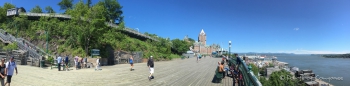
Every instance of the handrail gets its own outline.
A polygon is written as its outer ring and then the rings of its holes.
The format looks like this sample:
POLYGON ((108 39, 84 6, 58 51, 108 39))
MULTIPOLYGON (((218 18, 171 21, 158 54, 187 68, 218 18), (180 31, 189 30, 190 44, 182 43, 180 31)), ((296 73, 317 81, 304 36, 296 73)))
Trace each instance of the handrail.
POLYGON ((5 35, 3 33, 7 32, 2 29, 0 29, 0 37, 5 40, 7 41, 11 41, 13 43, 17 43, 18 48, 24 50, 28 51, 29 55, 32 57, 39 59, 41 59, 40 57, 42 56, 39 54, 34 50, 30 48, 29 48, 23 44, 23 40, 25 40, 21 38, 17 38, 12 35, 8 33, 5 35))
MULTIPOLYGON (((241 59, 239 59, 239 64, 240 62, 239 69, 241 71, 242 71, 244 81, 245 85, 250 86, 262 86, 262 85, 258 79, 256 77, 252 71, 248 69, 248 67, 245 62, 241 59)), ((232 58, 229 60, 234 60, 232 61, 233 63, 233 64, 237 65, 237 58, 232 58)))

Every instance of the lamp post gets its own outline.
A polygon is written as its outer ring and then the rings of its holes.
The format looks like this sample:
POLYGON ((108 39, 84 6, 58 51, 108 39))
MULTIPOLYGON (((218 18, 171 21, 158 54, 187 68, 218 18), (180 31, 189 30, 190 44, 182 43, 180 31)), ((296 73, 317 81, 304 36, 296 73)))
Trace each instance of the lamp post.
POLYGON ((229 58, 231 54, 230 54, 231 42, 230 40, 229 42, 229 54, 228 52, 229 56, 228 54, 229 58))

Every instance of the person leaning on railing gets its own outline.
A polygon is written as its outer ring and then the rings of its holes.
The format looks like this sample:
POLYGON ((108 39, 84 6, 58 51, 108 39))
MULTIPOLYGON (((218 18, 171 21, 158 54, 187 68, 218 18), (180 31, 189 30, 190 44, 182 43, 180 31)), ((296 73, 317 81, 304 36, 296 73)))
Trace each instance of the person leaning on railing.
POLYGON ((236 53, 234 54, 236 58, 236 62, 237 68, 238 70, 238 68, 241 63, 241 58, 237 56, 239 55, 236 53))

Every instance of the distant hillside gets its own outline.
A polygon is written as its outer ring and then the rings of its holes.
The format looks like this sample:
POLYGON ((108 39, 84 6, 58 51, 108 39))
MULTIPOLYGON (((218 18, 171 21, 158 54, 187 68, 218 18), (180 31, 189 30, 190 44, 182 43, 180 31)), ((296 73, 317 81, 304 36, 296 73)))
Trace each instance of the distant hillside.
POLYGON ((347 54, 330 54, 322 55, 323 57, 330 58, 350 58, 350 54, 349 53, 347 54))

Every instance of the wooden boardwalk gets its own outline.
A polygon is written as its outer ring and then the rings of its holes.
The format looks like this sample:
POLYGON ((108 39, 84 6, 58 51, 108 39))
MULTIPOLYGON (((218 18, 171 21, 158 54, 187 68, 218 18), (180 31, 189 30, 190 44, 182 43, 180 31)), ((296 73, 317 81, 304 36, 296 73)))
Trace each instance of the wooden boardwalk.
POLYGON ((204 57, 198 64, 195 58, 183 59, 185 60, 178 59, 171 61, 155 62, 155 70, 154 77, 156 78, 151 81, 148 80, 149 70, 145 63, 140 63, 134 64, 134 71, 129 70, 130 66, 129 64, 125 64, 109 66, 105 66, 101 67, 103 71, 95 71, 92 68, 88 69, 84 69, 76 70, 72 67, 70 71, 57 71, 57 69, 46 69, 35 67, 18 65, 19 75, 13 75, 11 85, 16 86, 30 86, 28 85, 37 86, 64 86, 62 85, 71 86, 232 86, 232 78, 228 77, 223 79, 222 83, 213 83, 211 82, 214 76, 217 65, 217 62, 221 60, 220 58, 216 58, 204 57))

